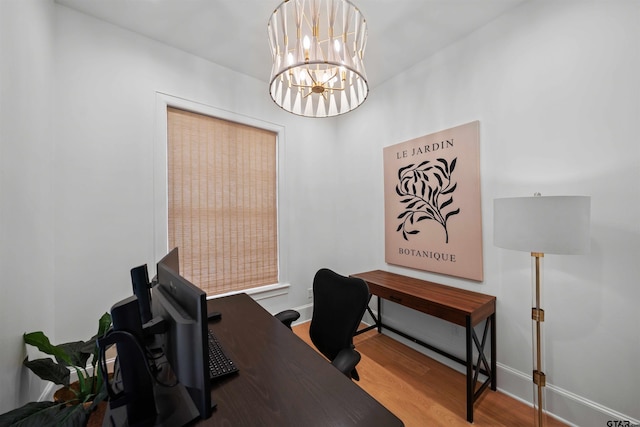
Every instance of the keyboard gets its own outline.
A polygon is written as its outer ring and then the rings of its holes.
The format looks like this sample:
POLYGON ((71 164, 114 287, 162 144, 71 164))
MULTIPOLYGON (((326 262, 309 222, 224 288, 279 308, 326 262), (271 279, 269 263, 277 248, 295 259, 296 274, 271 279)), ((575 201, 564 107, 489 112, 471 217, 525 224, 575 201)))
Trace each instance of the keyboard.
POLYGON ((209 372, 211 380, 229 375, 238 371, 237 367, 234 363, 225 353, 217 338, 209 328, 208 333, 209 359, 209 372))

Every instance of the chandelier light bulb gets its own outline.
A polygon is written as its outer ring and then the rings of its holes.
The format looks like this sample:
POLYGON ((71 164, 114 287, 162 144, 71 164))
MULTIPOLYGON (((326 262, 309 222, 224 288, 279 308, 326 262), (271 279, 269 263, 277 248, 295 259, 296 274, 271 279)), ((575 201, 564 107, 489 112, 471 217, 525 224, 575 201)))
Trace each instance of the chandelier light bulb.
POLYGON ((340 43, 338 39, 334 39, 334 50, 337 54, 338 53, 341 51, 341 47, 340 43))

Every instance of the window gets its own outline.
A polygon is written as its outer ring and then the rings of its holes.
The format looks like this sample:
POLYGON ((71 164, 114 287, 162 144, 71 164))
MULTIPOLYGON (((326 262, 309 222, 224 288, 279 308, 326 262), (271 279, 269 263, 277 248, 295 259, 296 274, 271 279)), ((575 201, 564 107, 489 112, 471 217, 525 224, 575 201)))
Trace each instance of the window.
POLYGON ((167 107, 168 248, 179 247, 182 274, 211 295, 278 283, 277 180, 277 134, 271 131, 170 107, 167 107))

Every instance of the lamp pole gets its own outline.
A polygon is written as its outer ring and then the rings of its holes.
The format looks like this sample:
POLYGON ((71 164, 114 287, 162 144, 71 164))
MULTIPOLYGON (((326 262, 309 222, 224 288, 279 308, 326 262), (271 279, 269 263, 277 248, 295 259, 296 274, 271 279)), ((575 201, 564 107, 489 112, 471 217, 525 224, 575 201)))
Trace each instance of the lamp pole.
POLYGON ((534 412, 535 420, 534 425, 537 427, 542 427, 545 425, 544 402, 544 388, 546 385, 546 377, 543 371, 543 347, 542 324, 544 321, 544 311, 541 306, 542 302, 541 275, 541 263, 544 253, 536 252, 532 252, 531 255, 534 262, 534 278, 535 282, 533 290, 532 326, 534 338, 533 339, 534 344, 533 353, 534 367, 532 376, 534 385, 534 412))

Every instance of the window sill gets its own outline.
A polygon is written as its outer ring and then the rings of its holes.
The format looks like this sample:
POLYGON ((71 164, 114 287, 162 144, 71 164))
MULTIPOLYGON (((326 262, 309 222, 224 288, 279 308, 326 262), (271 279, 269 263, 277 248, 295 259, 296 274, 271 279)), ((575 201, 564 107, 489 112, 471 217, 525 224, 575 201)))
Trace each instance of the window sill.
POLYGON ((243 293, 250 295, 253 299, 257 301, 265 299, 288 294, 290 284, 286 283, 278 283, 276 284, 268 285, 247 289, 235 291, 231 291, 226 293, 218 294, 209 297, 206 299, 213 299, 221 297, 243 293))

